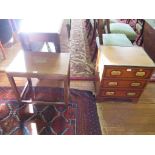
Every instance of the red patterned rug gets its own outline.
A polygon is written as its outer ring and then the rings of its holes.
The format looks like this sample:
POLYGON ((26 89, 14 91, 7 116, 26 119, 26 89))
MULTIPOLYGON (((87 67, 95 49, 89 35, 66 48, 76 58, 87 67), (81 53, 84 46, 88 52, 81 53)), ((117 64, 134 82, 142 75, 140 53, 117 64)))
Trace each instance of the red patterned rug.
MULTIPOLYGON (((96 107, 95 98, 90 91, 85 91, 73 89, 70 90, 70 102, 68 106, 62 105, 33 105, 33 113, 28 113, 28 104, 23 103, 21 104, 14 100, 14 95, 11 88, 0 88, 0 134, 7 135, 19 135, 28 134, 28 135, 33 133, 31 125, 35 123, 37 129, 37 133, 41 135, 97 135, 101 134, 101 132, 96 107)), ((35 90, 35 95, 36 99, 43 99, 49 101, 63 101, 63 89, 59 88, 36 87, 35 90)), ((18 89, 21 90, 21 88, 18 89)))

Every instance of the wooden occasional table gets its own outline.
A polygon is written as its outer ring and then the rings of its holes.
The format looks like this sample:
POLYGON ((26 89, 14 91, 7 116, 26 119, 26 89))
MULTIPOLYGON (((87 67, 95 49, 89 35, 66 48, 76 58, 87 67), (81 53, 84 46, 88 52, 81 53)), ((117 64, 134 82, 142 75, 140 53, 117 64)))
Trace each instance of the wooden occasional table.
POLYGON ((21 94, 18 92, 14 77, 24 77, 28 79, 28 86, 32 86, 31 78, 45 79, 49 80, 62 81, 64 84, 64 103, 68 105, 69 95, 69 66, 70 54, 68 53, 61 53, 41 52, 25 52, 21 51, 10 64, 7 68, 6 71, 9 80, 13 90, 14 90, 15 94, 17 100, 21 102, 30 102, 34 103, 45 102, 43 101, 35 101, 35 99, 32 99, 32 101, 27 101, 23 100, 23 95, 25 90, 24 88, 21 94))
POLYGON ((30 43, 33 42, 52 42, 54 43, 56 52, 61 52, 60 43, 60 34, 62 25, 64 20, 62 19, 57 19, 51 20, 48 19, 44 20, 23 20, 21 23, 19 33, 20 39, 24 48, 24 49, 28 48, 28 50, 32 50, 31 45, 30 43))

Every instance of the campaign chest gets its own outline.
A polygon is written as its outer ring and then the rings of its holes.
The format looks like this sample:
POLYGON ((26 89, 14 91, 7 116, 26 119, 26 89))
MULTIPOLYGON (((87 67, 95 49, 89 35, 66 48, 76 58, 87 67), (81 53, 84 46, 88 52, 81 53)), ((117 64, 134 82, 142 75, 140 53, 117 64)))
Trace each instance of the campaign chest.
POLYGON ((96 78, 96 98, 98 102, 101 102, 107 99, 114 100, 118 99, 119 100, 126 100, 137 101, 141 95, 150 78, 155 67, 154 63, 146 53, 142 47, 129 47, 107 46, 100 46, 96 63, 96 72, 95 70, 96 78))

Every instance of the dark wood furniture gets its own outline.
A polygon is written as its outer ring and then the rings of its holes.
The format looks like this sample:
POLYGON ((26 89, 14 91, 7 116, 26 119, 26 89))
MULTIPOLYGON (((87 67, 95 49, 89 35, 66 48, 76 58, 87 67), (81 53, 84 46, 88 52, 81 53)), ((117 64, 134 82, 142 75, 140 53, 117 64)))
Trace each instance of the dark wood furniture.
POLYGON ((152 19, 148 20, 145 20, 144 28, 143 37, 144 48, 147 53, 154 62, 155 62, 155 19, 153 20, 154 19, 150 20, 152 19))
MULTIPOLYGON (((100 19, 99 19, 95 22, 93 23, 97 23, 95 25, 97 37, 96 38, 96 45, 92 58, 92 62, 97 55, 98 50, 96 49, 98 49, 100 45, 109 46, 117 46, 126 47, 133 46, 132 43, 126 35, 126 34, 120 31, 113 33, 111 33, 111 28, 110 30, 111 26, 109 25, 113 24, 120 24, 118 23, 112 23, 110 24, 110 22, 113 22, 109 19, 104 19, 106 20, 100 19)), ((129 25, 125 25, 125 27, 127 26, 130 30, 130 26, 129 25)), ((132 29, 131 27, 131 32, 132 30, 134 34, 135 33, 132 29)), ((119 23, 122 24, 118 26, 120 26, 124 23, 119 23)), ((117 26, 119 25, 114 25, 117 26)), ((123 26, 124 28, 124 25, 123 26)))
POLYGON ((60 35, 62 24, 64 20, 62 19, 56 19, 54 20, 38 20, 40 21, 34 20, 25 20, 21 21, 21 23, 19 33, 20 38, 23 48, 27 51, 31 51, 32 49, 31 43, 36 42, 43 42, 41 43, 48 42, 52 42, 54 43, 56 52, 61 52, 60 43, 60 35))
MULTIPOLYGON (((51 103, 53 102, 36 101, 34 96, 32 93, 32 97, 30 100, 26 100, 23 98, 26 90, 33 87, 31 80, 31 78, 36 78, 53 82, 62 82, 64 87, 64 100, 63 105, 64 103, 68 104, 69 98, 69 66, 70 54, 68 53, 61 53, 41 52, 28 52, 20 51, 13 61, 10 63, 6 69, 6 72, 11 85, 14 91, 16 98, 19 102, 38 103, 51 103), (23 77, 28 79, 28 85, 26 85, 30 87, 25 87, 25 88, 21 94, 19 93, 15 82, 14 77, 23 77)), ((33 88, 32 90, 31 88, 32 92, 33 94, 33 88)), ((56 102, 53 103, 56 104, 56 102)))
POLYGON ((93 41, 95 37, 96 32, 96 28, 97 24, 96 26, 96 20, 94 19, 86 19, 86 28, 88 28, 88 32, 87 37, 88 39, 90 35, 91 37, 89 45, 92 45, 93 41), (92 34, 92 35, 91 36, 91 34, 92 34))
POLYGON ((136 40, 136 44, 140 46, 142 46, 143 42, 143 36, 144 28, 145 20, 143 19, 137 19, 136 22, 135 28, 138 35, 139 35, 137 39, 136 40))
POLYGON ((146 85, 152 74, 153 70, 155 66, 153 62, 141 47, 128 47, 108 46, 100 46, 96 63, 96 97, 98 102, 102 102, 106 99, 114 100, 119 99, 135 101, 137 101, 144 89, 146 85))

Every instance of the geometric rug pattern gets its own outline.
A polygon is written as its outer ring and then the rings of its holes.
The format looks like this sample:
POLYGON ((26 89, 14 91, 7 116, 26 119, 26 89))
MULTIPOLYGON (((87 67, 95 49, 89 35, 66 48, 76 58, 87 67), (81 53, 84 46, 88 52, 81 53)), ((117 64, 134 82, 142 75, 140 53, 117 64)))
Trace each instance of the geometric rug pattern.
MULTIPOLYGON (((5 135, 26 135, 33 134, 34 130, 33 126, 35 125, 35 129, 38 135, 97 135, 101 134, 100 126, 99 123, 94 95, 89 91, 85 91, 73 89, 70 89, 70 99, 68 105, 49 105, 37 104, 33 105, 25 103, 19 103, 14 99, 12 88, 6 88, 0 89, 2 99, 0 99, 0 134, 5 135)), ((38 87, 34 89, 35 91, 35 99, 42 100, 62 102, 63 100, 63 89, 59 88, 38 87)))
POLYGON ((4 134, 8 135, 13 134, 32 134, 33 130, 34 130, 31 125, 35 123, 37 128, 37 133, 41 135, 55 135, 68 134, 66 135, 72 134, 76 134, 76 120, 74 114, 75 111, 76 113, 76 109, 72 109, 71 104, 68 109, 66 109, 66 106, 60 106, 56 105, 48 106, 50 105, 44 106, 40 106, 42 105, 32 107, 36 110, 33 114, 26 113, 25 111, 28 105, 27 104, 21 105, 23 106, 19 105, 16 101, 11 101, 11 102, 4 103, 6 102, 0 103, 1 114, 0 115, 0 134, 4 134), (70 111, 69 112, 69 116, 65 115, 66 110, 70 111))

